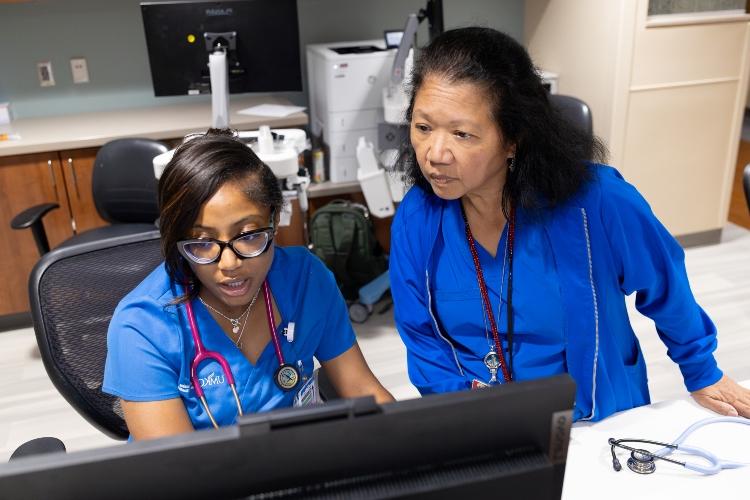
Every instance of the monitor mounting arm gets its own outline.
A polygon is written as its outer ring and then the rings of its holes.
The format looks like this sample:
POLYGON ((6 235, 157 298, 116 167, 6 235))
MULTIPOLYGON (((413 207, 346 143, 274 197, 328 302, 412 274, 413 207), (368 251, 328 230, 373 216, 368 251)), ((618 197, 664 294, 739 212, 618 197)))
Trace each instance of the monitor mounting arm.
POLYGON ((215 33, 209 32, 204 33, 206 49, 209 53, 209 69, 212 100, 212 128, 229 128, 228 105, 229 96, 228 79, 228 69, 227 56, 228 52, 236 50, 236 32, 215 33))
POLYGON ((404 74, 405 62, 408 56, 410 49, 414 46, 414 42, 419 25, 427 18, 429 25, 429 37, 431 41, 443 31, 443 25, 442 0, 428 0, 426 6, 420 10, 417 14, 412 13, 408 15, 402 38, 397 51, 392 68, 389 85, 391 88, 389 91, 400 84, 404 78, 404 74))

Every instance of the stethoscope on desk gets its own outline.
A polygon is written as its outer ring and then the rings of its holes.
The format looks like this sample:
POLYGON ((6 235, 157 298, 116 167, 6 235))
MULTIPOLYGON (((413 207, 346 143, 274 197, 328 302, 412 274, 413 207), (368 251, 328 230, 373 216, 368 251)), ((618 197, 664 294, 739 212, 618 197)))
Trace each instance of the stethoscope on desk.
POLYGON ((707 475, 715 474, 724 469, 732 469, 750 465, 750 463, 746 463, 721 460, 714 454, 704 449, 683 444, 687 437, 698 429, 710 424, 726 422, 750 425, 750 419, 739 417, 713 417, 696 422, 689 427, 671 443, 666 443, 642 439, 618 439, 610 438, 608 441, 611 447, 613 469, 620 471, 622 467, 615 454, 615 446, 631 451, 631 455, 627 462, 628 468, 639 474, 649 474, 655 471, 655 458, 683 466, 687 469, 707 475), (666 457, 675 451, 679 451, 705 460, 709 464, 705 465, 693 462, 683 462, 666 457), (622 444, 628 442, 658 445, 664 447, 653 452, 646 450, 632 447, 622 444))
MULTIPOLYGON (((207 350, 201 340, 191 302, 188 299, 185 303, 188 321, 196 351, 191 364, 191 382, 200 401, 214 427, 218 429, 218 425, 209 407, 197 374, 199 365, 203 362, 212 359, 220 365, 233 394, 239 416, 243 415, 242 408, 231 369, 224 356, 215 351, 207 350)), ((279 340, 275 330, 271 298, 268 283, 265 279, 262 286, 269 330, 279 364, 274 374, 274 381, 278 387, 285 391, 289 391, 295 388, 300 380, 300 373, 293 365, 285 363, 279 340)))

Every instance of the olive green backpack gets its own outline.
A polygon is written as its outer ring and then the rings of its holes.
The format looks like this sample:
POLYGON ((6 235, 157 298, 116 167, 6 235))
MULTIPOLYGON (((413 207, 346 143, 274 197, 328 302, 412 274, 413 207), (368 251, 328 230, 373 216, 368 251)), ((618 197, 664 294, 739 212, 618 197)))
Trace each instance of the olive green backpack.
POLYGON ((310 224, 309 230, 313 252, 322 260, 333 273, 344 297, 348 300, 357 300, 359 288, 373 280, 387 270, 387 260, 383 250, 375 237, 373 225, 366 206, 345 200, 334 200, 314 212, 310 224))

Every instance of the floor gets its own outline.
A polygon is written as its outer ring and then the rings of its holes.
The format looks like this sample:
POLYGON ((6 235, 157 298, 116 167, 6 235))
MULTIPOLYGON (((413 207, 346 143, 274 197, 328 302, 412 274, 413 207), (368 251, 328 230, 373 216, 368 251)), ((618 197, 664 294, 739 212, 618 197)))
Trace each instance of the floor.
MULTIPOLYGON (((39 359, 35 354, 35 341, 31 328, 0 333, 0 350, 3 360, 0 366, 0 462, 6 461, 16 447, 27 440, 48 435, 56 436, 64 441, 69 451, 105 446, 119 443, 106 437, 80 417, 58 393, 49 380, 39 359)), ((750 330, 750 231, 730 223, 725 229, 722 242, 717 245, 687 249, 686 262, 693 289, 698 301, 707 311, 719 328, 719 347, 716 354, 720 365, 728 375, 738 380, 750 380, 750 330)), ((392 311, 372 316, 365 324, 356 326, 359 343, 375 374, 398 400, 418 397, 418 392, 409 384, 405 366, 405 351, 393 325, 392 311)), ((652 400, 659 401, 681 397, 685 391, 678 369, 666 356, 666 350, 655 333, 652 322, 637 314, 630 299, 631 321, 641 341, 648 365, 652 400)))

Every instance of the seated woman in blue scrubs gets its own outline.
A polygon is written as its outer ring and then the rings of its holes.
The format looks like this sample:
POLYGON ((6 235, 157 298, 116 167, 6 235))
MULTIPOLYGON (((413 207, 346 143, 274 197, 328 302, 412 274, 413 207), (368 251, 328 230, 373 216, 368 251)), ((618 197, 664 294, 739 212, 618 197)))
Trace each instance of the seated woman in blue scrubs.
POLYGON ((211 130, 180 145, 159 181, 160 227, 165 261, 119 303, 110 324, 103 391, 121 398, 126 422, 133 439, 153 438, 234 423, 239 414, 307 404, 316 399, 313 358, 317 359, 341 397, 372 395, 381 403, 394 400, 369 370, 356 341, 345 304, 330 271, 304 247, 277 248, 273 243, 283 199, 276 177, 249 148, 226 131, 211 130))
POLYGON ((570 126, 551 106, 548 95, 525 49, 510 37, 488 28, 465 28, 442 33, 422 53, 413 72, 409 113, 411 146, 402 158, 412 187, 398 209, 392 228, 390 275, 397 327, 406 346, 410 380, 423 394, 460 390, 569 372, 578 384, 573 418, 596 421, 616 412, 649 403, 646 368, 640 346, 629 322, 624 296, 635 292, 637 309, 652 319, 671 359, 679 365, 687 388, 699 403, 722 414, 750 416, 750 393, 722 373, 715 360, 716 328, 696 302, 688 285, 682 249, 654 215, 645 200, 614 168, 589 162, 605 158, 605 149, 598 140, 570 126))

